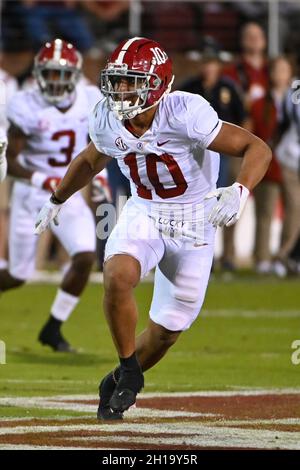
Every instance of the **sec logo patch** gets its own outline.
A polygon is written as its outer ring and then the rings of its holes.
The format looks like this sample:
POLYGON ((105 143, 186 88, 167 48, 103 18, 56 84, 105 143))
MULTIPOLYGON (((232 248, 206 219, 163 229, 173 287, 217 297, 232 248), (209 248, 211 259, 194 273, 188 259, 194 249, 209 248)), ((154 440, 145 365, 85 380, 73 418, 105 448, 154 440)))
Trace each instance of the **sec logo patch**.
POLYGON ((123 150, 121 151, 125 151, 129 148, 128 147, 123 141, 121 137, 118 137, 115 141, 115 143, 118 149, 123 150))

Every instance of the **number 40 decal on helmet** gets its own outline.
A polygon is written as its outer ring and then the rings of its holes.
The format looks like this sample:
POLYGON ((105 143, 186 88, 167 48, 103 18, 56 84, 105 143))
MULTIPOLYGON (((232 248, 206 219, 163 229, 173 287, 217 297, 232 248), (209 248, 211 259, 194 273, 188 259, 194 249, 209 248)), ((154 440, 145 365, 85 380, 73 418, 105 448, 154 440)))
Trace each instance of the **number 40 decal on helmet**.
POLYGON ((158 47, 154 47, 156 48, 150 48, 151 52, 152 51, 157 64, 160 65, 166 63, 166 62, 168 59, 168 57, 165 51, 163 51, 158 47))

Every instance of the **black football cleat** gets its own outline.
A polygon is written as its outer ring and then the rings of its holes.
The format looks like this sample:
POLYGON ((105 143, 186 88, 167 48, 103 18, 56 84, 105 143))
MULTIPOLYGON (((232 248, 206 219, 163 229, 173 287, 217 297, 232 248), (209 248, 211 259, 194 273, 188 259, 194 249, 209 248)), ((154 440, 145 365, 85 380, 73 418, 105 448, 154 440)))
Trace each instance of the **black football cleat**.
POLYGON ((114 421, 123 419, 123 412, 116 412, 111 409, 109 403, 112 395, 116 387, 116 381, 114 377, 114 373, 110 372, 108 375, 103 378, 99 386, 99 394, 100 400, 98 409, 97 414, 97 419, 103 421, 114 421))
POLYGON ((54 351, 59 352, 76 353, 76 351, 68 342, 62 335, 58 328, 49 328, 49 324, 46 324, 41 331, 38 338, 39 342, 43 345, 50 346, 54 351))
POLYGON ((110 408, 115 412, 121 413, 129 409, 133 405, 135 404, 137 395, 141 390, 144 386, 144 377, 142 371, 139 369, 135 370, 121 369, 120 374, 120 378, 117 384, 109 402, 110 408))

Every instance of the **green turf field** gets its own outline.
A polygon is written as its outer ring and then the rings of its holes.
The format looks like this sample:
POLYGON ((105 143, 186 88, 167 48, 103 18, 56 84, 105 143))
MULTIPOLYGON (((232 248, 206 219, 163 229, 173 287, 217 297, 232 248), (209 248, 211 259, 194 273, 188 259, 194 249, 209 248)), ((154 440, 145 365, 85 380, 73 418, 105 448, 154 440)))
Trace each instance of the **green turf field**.
MULTIPOLYGON (((226 282, 214 280, 210 284, 202 315, 188 331, 184 333, 178 343, 160 364, 146 374, 146 391, 235 390, 245 388, 300 387, 300 366, 291 364, 292 342, 300 337, 299 281, 280 281, 272 279, 261 279, 257 281, 248 277, 242 277, 238 281, 226 282)), ((80 304, 64 329, 64 333, 74 346, 82 349, 78 355, 57 354, 39 345, 36 339, 40 328, 47 316, 56 288, 48 285, 30 285, 0 296, 0 339, 5 341, 7 349, 7 365, 0 365, 0 396, 39 396, 46 395, 96 393, 99 379, 116 364, 116 356, 101 306, 103 286, 91 285, 87 288, 80 304)), ((151 297, 152 284, 142 284, 136 291, 140 314, 139 331, 145 326, 151 297)), ((12 413, 19 414, 17 408, 12 413)))

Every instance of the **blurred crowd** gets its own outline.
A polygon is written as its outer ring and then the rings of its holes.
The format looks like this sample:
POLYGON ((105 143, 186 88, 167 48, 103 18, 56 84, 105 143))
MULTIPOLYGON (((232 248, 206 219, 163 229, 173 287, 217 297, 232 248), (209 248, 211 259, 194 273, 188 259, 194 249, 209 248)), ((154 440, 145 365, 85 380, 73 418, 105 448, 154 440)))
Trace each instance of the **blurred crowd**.
MULTIPOLYGON (((298 240, 300 233, 300 178, 299 114, 299 106, 292 101, 297 95, 297 90, 291 88, 295 77, 295 64, 292 57, 281 55, 270 60, 266 58, 267 39, 264 30, 257 22, 247 22, 241 30, 240 43, 241 51, 231 63, 224 64, 216 48, 210 45, 202 51, 199 74, 180 85, 179 89, 203 95, 214 106, 221 119, 237 124, 249 130, 269 144, 273 150, 273 160, 263 180, 254 190, 256 224, 253 257, 255 269, 260 274, 274 273, 282 277, 292 272, 299 273, 299 255, 298 240), (282 231, 280 245, 277 253, 273 254, 270 249, 270 238, 271 226, 275 211, 282 209, 282 231)), ((235 251, 234 234, 237 227, 224 228, 223 237, 223 255, 221 261, 221 269, 235 271, 235 251)), ((236 179, 241 161, 222 155, 219 186, 231 185, 236 179)))
MULTIPOLYGON (((298 73, 297 38, 293 34, 292 23, 296 28, 300 20, 300 6, 294 2, 281 2, 280 26, 283 55, 267 59, 267 40, 265 30, 267 23, 267 5, 263 2, 231 2, 187 3, 173 5, 173 16, 167 12, 171 2, 163 2, 160 8, 157 2, 147 2, 143 4, 144 11, 161 8, 160 30, 157 23, 159 18, 150 15, 145 17, 142 23, 142 35, 152 35, 153 39, 160 41, 168 48, 168 36, 163 21, 167 18, 178 21, 178 11, 192 12, 189 17, 196 30, 190 29, 194 36, 185 42, 180 32, 176 32, 181 44, 185 44, 185 49, 176 50, 176 40, 171 47, 177 78, 175 88, 204 96, 217 111, 221 119, 237 124, 249 130, 267 142, 273 150, 273 160, 265 177, 253 192, 256 222, 253 256, 253 268, 260 274, 273 273, 281 277, 291 274, 300 274, 300 117, 299 104, 300 94, 295 83, 298 73), (231 19, 236 18, 237 23, 242 25, 240 31, 234 30, 222 40, 220 24, 214 37, 213 29, 207 29, 212 17, 226 18, 228 12, 232 12, 231 19), (276 214, 282 218, 282 229, 280 243, 276 253, 271 252, 270 236, 272 222, 276 214), (232 38, 231 47, 227 38, 232 38), (225 49, 230 55, 223 54, 225 49)), ((0 72, 0 81, 6 85, 6 103, 19 87, 27 86, 33 55, 46 41, 58 36, 73 43, 84 54, 86 78, 96 83, 100 69, 112 44, 128 36, 129 1, 68 0, 60 1, 21 0, 4 2, 2 13, 2 68, 0 72), (25 62, 20 70, 15 62, 19 51, 29 51, 25 61, 23 54, 18 57, 25 62), (9 74, 18 69, 17 79, 9 74)), ((0 269, 7 264, 7 247, 10 189, 11 183, 8 179, 0 188, 0 269)), ((63 266, 68 260, 62 248, 47 234, 41 239, 37 263, 39 269, 49 264, 49 259, 63 266)), ((222 270, 231 271, 236 270, 235 226, 223 230, 223 253, 219 263, 222 270)), ((235 181, 241 161, 222 155, 218 186, 230 185, 235 181)), ((116 164, 112 162, 108 168, 112 197, 115 204, 119 194, 129 195, 129 184, 121 175, 116 164)), ((86 196, 94 210, 106 196, 97 192, 97 186, 87 190, 86 196)), ((103 243, 99 241, 99 259, 103 251, 103 243)), ((5 111, 1 110, 1 119, 4 120, 5 111)), ((9 124, 2 121, 2 127, 9 124)))

